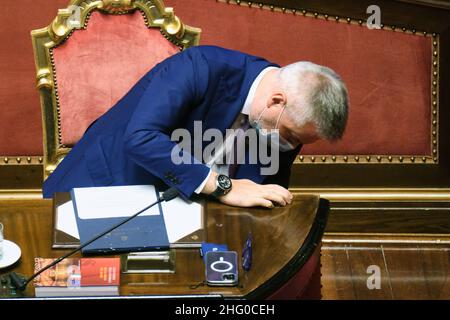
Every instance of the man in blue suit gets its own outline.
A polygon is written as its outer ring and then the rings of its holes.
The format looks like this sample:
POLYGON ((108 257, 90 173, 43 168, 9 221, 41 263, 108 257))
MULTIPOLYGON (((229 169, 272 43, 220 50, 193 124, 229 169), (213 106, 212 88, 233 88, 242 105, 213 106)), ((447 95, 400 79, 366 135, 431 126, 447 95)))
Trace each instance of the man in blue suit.
MULTIPOLYGON (((262 58, 214 46, 200 46, 187 49, 161 62, 140 79, 120 101, 91 125, 80 140, 44 183, 43 192, 45 198, 51 198, 55 192, 66 192, 75 187, 152 184, 163 187, 176 187, 181 195, 188 198, 199 193, 216 196, 223 203, 238 206, 257 206, 272 207, 276 204, 285 205, 291 202, 292 196, 288 190, 290 168, 302 145, 321 139, 334 140, 341 138, 347 121, 348 107, 347 91, 340 77, 330 69, 307 62, 294 63, 283 68, 262 58), (194 136, 197 122, 200 121, 202 134, 209 129, 219 130, 225 137, 226 129, 240 128, 257 131, 259 139, 267 134, 266 128, 272 136, 270 140, 279 156, 278 171, 270 175, 263 175, 261 161, 252 164, 247 154, 243 162, 238 165, 200 159, 182 149, 171 137, 174 131, 181 128, 194 136), (173 158, 175 153, 191 161, 176 163, 173 158)), ((237 136, 224 140, 235 144, 237 136)), ((201 149, 205 150, 205 142, 201 141, 201 149)))

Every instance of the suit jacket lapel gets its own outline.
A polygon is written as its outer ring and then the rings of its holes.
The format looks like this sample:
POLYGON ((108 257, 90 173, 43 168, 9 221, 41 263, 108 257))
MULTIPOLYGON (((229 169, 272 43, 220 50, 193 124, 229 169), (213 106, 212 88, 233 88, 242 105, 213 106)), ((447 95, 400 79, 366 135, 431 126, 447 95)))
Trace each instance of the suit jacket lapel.
MULTIPOLYGON (((242 109, 251 87, 257 76, 266 68, 270 66, 279 67, 278 65, 259 58, 253 57, 247 63, 244 69, 245 74, 242 82, 237 82, 233 79, 229 79, 225 77, 221 77, 217 92, 222 93, 212 103, 216 108, 209 111, 208 116, 209 120, 205 125, 204 129, 213 128, 219 129, 224 134, 226 129, 230 128, 242 109)), ((245 163, 238 166, 236 174, 236 178, 242 179, 246 178, 258 183, 262 183, 266 177, 261 175, 260 170, 262 164, 249 164, 248 157, 248 152, 246 152, 246 159, 245 163)))
POLYGON ((279 65, 271 63, 265 60, 253 58, 256 61, 248 61, 243 71, 245 73, 242 81, 237 82, 235 79, 239 77, 228 78, 224 76, 220 78, 220 82, 217 88, 219 94, 215 96, 215 100, 211 102, 215 107, 208 112, 208 119, 205 125, 205 130, 209 128, 217 128, 224 134, 226 129, 230 128, 237 117, 242 110, 244 104, 250 90, 251 86, 256 78, 262 70, 270 66, 280 67, 279 65))

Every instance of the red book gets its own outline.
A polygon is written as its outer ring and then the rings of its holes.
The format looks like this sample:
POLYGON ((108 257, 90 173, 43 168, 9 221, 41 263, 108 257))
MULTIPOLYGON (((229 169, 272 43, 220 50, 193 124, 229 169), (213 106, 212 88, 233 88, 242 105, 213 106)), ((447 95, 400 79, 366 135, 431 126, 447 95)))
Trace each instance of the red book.
POLYGON ((81 286, 87 286, 110 285, 120 285, 120 258, 81 258, 81 286))
MULTIPOLYGON (((40 274, 34 281, 35 287, 35 294, 37 297, 48 296, 87 296, 118 295, 120 280, 120 258, 69 258, 64 260, 40 274)), ((55 259, 35 258, 35 272, 37 272, 54 261, 55 259)))

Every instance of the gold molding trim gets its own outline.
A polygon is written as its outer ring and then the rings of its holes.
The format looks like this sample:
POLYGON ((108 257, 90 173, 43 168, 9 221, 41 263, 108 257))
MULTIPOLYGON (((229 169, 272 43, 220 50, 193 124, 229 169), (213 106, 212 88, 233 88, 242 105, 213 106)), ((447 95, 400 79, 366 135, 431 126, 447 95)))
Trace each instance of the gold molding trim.
POLYGON ((43 157, 41 156, 0 156, 0 165, 42 165, 43 163, 43 157))
POLYGON ((332 249, 337 244, 410 244, 422 244, 443 245, 450 244, 450 234, 428 234, 406 233, 399 234, 395 233, 331 233, 325 232, 322 241, 325 247, 328 245, 334 245, 328 249, 332 249))
POLYGON ((325 164, 334 164, 338 163, 349 164, 437 164, 437 159, 429 156, 411 155, 298 155, 293 163, 300 164, 316 164, 320 163, 325 164))
POLYGON ((126 12, 133 9, 132 3, 133 5, 134 0, 104 0, 102 6, 100 9, 109 13, 113 14, 117 13, 126 12))
POLYGON ((12 189, 0 189, 0 201, 9 200, 28 200, 43 199, 42 193, 42 189, 22 189, 18 190, 12 189))
POLYGON ((317 194, 333 202, 368 201, 402 201, 427 202, 431 201, 436 202, 450 202, 450 189, 440 188, 390 188, 337 188, 290 188, 289 190, 293 193, 317 194))
MULTIPOLYGON (((36 86, 40 94, 42 115, 44 154, 40 163, 44 163, 44 180, 50 175, 71 149, 61 143, 59 96, 55 65, 53 57, 53 49, 67 41, 74 32, 87 29, 88 24, 91 13, 97 10, 109 14, 120 15, 132 13, 138 10, 144 17, 145 25, 149 28, 158 28, 163 36, 182 50, 199 44, 201 30, 184 24, 175 14, 173 8, 165 7, 161 0, 71 0, 67 8, 58 10, 58 14, 48 26, 31 32, 32 42, 34 51, 36 68, 36 86), (74 24, 73 17, 75 12, 78 19, 74 24)), ((12 163, 7 158, 6 163, 12 163)))
MULTIPOLYGON (((432 81, 431 100, 431 149, 429 155, 299 155, 294 162, 294 164, 395 164, 439 164, 439 98, 439 35, 436 33, 430 33, 426 31, 419 31, 414 28, 409 28, 392 25, 388 26, 381 23, 381 30, 386 30, 419 36, 431 37, 432 41, 432 56, 431 77, 432 81)), ((350 17, 335 16, 320 12, 301 9, 283 7, 265 4, 258 2, 235 0, 216 0, 216 2, 235 5, 243 7, 266 10, 274 12, 280 12, 284 14, 290 14, 324 20, 337 23, 343 23, 364 26, 364 20, 350 17)))

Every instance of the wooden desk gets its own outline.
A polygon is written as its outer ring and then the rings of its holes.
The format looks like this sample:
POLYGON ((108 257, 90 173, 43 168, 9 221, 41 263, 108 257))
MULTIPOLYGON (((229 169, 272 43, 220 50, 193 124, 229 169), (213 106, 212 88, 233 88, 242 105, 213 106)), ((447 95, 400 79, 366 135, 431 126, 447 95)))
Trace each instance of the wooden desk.
MULTIPOLYGON (((253 232, 253 264, 251 270, 245 273, 240 266, 239 273, 239 285, 235 287, 211 287, 204 285, 191 290, 190 285, 201 283, 204 279, 204 266, 198 249, 176 249, 176 270, 174 274, 121 274, 120 296, 141 296, 146 299, 155 296, 165 296, 169 297, 186 296, 229 298, 320 298, 320 246, 328 214, 328 202, 313 195, 296 195, 293 204, 287 207, 269 210, 256 208, 247 209, 230 207, 214 202, 206 203, 207 242, 226 243, 230 250, 237 251, 240 256, 249 231, 253 232)), ((22 256, 18 263, 2 273, 14 271, 30 277, 33 272, 34 257, 58 257, 69 251, 60 249, 51 249, 52 217, 52 200, 5 200, 0 202, 0 221, 5 225, 5 238, 17 243, 22 251, 22 256)), ((25 297, 34 297, 34 287, 31 282, 24 293, 25 297)))

